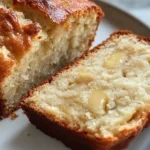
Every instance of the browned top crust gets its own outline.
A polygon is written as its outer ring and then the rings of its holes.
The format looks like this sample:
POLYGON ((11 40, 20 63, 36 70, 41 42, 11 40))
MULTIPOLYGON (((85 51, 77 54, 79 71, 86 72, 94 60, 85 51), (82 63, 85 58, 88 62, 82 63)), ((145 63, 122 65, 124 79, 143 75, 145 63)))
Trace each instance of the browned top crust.
MULTIPOLYGON (((11 59, 6 60, 2 54, 0 52, 0 83, 1 83, 3 79, 9 75, 11 71, 10 69, 13 65, 14 67, 15 61, 11 59)), ((1 93, 0 95, 1 97, 1 93)))
MULTIPOLYGON (((9 10, 2 8, 0 8, 0 49, 1 47, 0 54, 0 85, 4 79, 11 74, 12 69, 20 60, 26 53, 30 48, 32 43, 31 42, 32 39, 37 35, 41 28, 39 24, 35 23, 31 23, 26 25, 23 25, 19 22, 18 17, 15 13, 9 10), (3 51, 3 47, 7 48, 5 49, 7 50, 3 51)), ((1 94, 0 92, 0 96, 1 98, 1 94)))
POLYGON ((56 23, 60 23, 64 21, 68 16, 74 12, 81 10, 84 10, 91 7, 94 7, 101 12, 101 16, 103 14, 100 8, 94 3, 88 0, 13 0, 13 2, 14 6, 27 7, 29 7, 43 13, 46 17, 49 17, 52 21, 56 23))
POLYGON ((28 50, 31 45, 31 39, 39 32, 40 28, 40 26, 39 25, 35 23, 36 24, 31 24, 23 26, 20 24, 16 15, 16 14, 11 11, 8 11, 1 8, 0 11, 0 47, 5 46, 10 52, 14 58, 18 60, 19 59, 23 56, 24 56, 25 52, 28 50))

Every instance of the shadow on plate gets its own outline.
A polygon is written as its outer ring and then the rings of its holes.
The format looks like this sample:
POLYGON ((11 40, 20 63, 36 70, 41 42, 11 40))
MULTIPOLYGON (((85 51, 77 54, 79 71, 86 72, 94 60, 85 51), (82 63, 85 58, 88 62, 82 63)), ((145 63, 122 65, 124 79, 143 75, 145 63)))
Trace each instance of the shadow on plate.
POLYGON ((60 142, 50 137, 49 137, 40 131, 36 129, 33 125, 29 124, 27 124, 27 125, 21 132, 11 139, 9 143, 10 149, 21 150, 52 150, 69 150, 68 148, 64 148, 66 147, 60 142))
MULTIPOLYGON (((46 135, 37 129, 32 125, 31 124, 27 124, 27 126, 18 134, 13 138, 12 139, 9 144, 11 149, 20 150, 51 150, 69 150, 69 149, 65 147, 62 143, 46 135)), ((150 146, 150 128, 148 128, 143 131, 142 132, 131 144, 129 148, 125 150, 148 150, 150 146)))

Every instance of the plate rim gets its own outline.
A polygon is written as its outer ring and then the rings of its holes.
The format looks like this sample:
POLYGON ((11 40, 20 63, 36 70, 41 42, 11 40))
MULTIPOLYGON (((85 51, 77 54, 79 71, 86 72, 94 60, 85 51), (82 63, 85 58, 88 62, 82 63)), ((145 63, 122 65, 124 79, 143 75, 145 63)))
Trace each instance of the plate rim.
MULTIPOLYGON (((105 7, 111 7, 109 8, 116 10, 114 11, 118 11, 119 14, 122 13, 120 14, 127 15, 125 16, 131 19, 135 22, 136 22, 148 31, 150 32, 150 27, 142 21, 135 16, 129 12, 126 12, 128 11, 115 5, 111 3, 101 0, 93 0, 93 2, 94 2, 101 7, 101 5, 105 5, 105 7)), ((150 35, 148 36, 149 38, 150 36, 150 35)), ((104 17, 105 19, 105 16, 104 17)))

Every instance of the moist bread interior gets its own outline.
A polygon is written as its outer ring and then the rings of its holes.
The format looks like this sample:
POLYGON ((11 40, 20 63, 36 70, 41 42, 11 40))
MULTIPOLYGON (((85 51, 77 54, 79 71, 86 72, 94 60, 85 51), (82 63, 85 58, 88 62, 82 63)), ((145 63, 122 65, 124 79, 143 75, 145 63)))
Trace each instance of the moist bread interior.
MULTIPOLYGON (((59 25, 53 22, 49 19, 44 19, 46 18, 42 14, 35 13, 35 11, 31 9, 24 8, 20 9, 18 8, 12 7, 12 0, 4 0, 0 2, 0 8, 4 9, 4 10, 12 12, 17 16, 19 24, 22 26, 33 23, 37 23, 39 26, 39 32, 32 38, 30 47, 28 51, 24 56, 20 58, 20 60, 16 59, 14 64, 10 71, 10 75, 2 82, 1 87, 2 98, 5 102, 5 106, 9 111, 14 108, 18 101, 28 90, 47 78, 50 74, 51 75, 68 63, 74 60, 75 58, 80 56, 85 50, 89 48, 90 43, 89 39, 93 40, 93 34, 97 27, 97 19, 98 15, 96 14, 94 9, 90 11, 84 11, 86 10, 81 11, 81 16, 77 16, 76 14, 71 15, 66 19, 64 23, 59 24, 59 25)), ((9 50, 3 45, 1 53, 6 56, 5 59, 11 59, 9 50)))
POLYGON ((150 108, 150 44, 144 41, 141 41, 133 35, 121 35, 118 37, 114 36, 103 45, 97 47, 96 52, 91 52, 85 57, 68 69, 57 75, 53 78, 51 82, 38 87, 31 96, 24 100, 26 104, 45 114, 46 116, 68 125, 68 127, 92 134, 97 137, 113 137, 125 130, 129 130, 141 124, 143 120, 141 116, 148 112, 150 108))

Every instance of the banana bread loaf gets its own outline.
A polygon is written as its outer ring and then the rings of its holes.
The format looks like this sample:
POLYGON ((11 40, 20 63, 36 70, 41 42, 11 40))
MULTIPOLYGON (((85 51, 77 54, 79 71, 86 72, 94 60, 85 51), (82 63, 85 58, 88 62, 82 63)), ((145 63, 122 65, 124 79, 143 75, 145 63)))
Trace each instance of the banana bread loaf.
POLYGON ((1 0, 0 4, 0 64, 0 115, 6 116, 10 113, 17 108, 19 99, 31 88, 38 84, 45 79, 50 75, 54 73, 69 62, 73 61, 77 57, 81 55, 84 51, 88 50, 95 36, 96 30, 98 26, 99 22, 103 15, 102 10, 92 2, 85 0, 39 0, 1 0))
POLYGON ((120 31, 115 33, 105 42, 93 49, 93 51, 87 53, 82 57, 55 75, 35 89, 30 91, 28 95, 22 101, 22 107, 32 124, 36 125, 41 130, 47 134, 62 141, 74 150, 121 150, 127 147, 131 140, 139 134, 143 128, 147 126, 150 120, 149 115, 150 117, 150 39, 148 38, 140 37, 126 31, 120 31))

